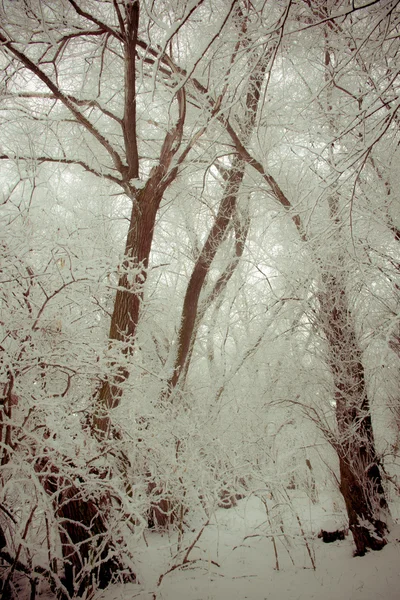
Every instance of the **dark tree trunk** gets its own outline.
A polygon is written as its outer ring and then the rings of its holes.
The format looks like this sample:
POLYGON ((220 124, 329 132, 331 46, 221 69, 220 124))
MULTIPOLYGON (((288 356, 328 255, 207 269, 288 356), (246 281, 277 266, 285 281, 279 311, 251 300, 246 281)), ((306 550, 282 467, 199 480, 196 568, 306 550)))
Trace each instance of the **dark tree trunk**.
MULTIPOLYGON (((340 466, 340 489, 345 502, 349 520, 349 525, 356 547, 356 555, 363 556, 368 548, 375 550, 381 550, 386 544, 385 535, 387 528, 386 523, 379 518, 382 509, 386 508, 378 465, 374 464, 360 477, 360 468, 343 456, 339 456, 340 466)), ((357 457, 357 453, 353 449, 352 454, 357 457)), ((363 464, 364 470, 367 465, 363 464)))
MULTIPOLYGON (((352 315, 349 309, 344 280, 340 272, 342 267, 340 257, 336 257, 330 263, 339 265, 337 274, 325 272, 325 290, 319 294, 320 310, 319 325, 327 340, 328 362, 334 380, 338 437, 333 443, 338 454, 340 465, 341 491, 345 501, 349 519, 349 525, 355 541, 357 554, 362 555, 369 548, 376 550, 382 548, 386 543, 383 533, 387 530, 386 519, 388 511, 376 452, 369 404, 362 361, 362 354, 358 344, 352 315)), ((278 202, 288 211, 292 211, 292 205, 284 194, 274 178, 264 171, 262 164, 255 160, 244 147, 231 127, 226 126, 240 157, 255 168, 264 178, 278 202)), ((307 237, 300 216, 293 210, 291 217, 302 240, 307 242, 307 237)), ((332 221, 339 227, 337 200, 331 198, 329 202, 332 221)))
POLYGON ((85 493, 85 481, 80 487, 70 479, 61 475, 59 468, 48 460, 43 460, 36 468, 43 486, 47 494, 52 497, 56 516, 58 520, 62 549, 64 572, 64 584, 70 596, 80 596, 92 587, 105 588, 112 582, 113 577, 124 575, 124 581, 135 581, 136 577, 133 573, 127 573, 120 557, 121 551, 118 547, 118 541, 114 539, 107 520, 107 515, 110 499, 106 493, 95 497, 85 493))
MULTIPOLYGON (((157 214, 161 201, 166 190, 177 176, 178 172, 177 166, 167 173, 176 150, 171 148, 180 135, 178 126, 167 134, 160 155, 159 164, 154 169, 144 188, 136 194, 132 194, 132 208, 123 261, 111 319, 109 335, 109 346, 112 347, 115 342, 120 343, 118 350, 122 356, 132 355, 133 351, 143 294, 143 287, 146 279, 157 214)), ((117 366, 117 373, 108 380, 103 381, 98 391, 93 419, 93 429, 96 436, 101 438, 108 437, 110 433, 110 424, 109 410, 119 405, 121 397, 121 385, 129 378, 129 373, 125 366, 117 366)))
POLYGON ((338 453, 340 468, 340 489, 344 498, 349 519, 349 526, 354 538, 357 555, 364 555, 368 549, 380 550, 385 544, 386 519, 388 512, 375 444, 361 351, 356 338, 353 317, 348 307, 348 300, 342 278, 329 272, 325 277, 325 292, 320 294, 321 324, 327 340, 329 363, 334 380, 338 438, 334 442, 338 453))

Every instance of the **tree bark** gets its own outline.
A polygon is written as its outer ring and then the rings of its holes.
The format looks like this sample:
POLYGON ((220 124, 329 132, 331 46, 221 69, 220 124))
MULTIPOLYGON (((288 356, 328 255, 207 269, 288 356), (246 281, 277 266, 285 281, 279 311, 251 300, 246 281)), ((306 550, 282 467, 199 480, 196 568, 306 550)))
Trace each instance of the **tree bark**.
POLYGON ((194 267, 187 288, 182 311, 181 322, 177 343, 178 349, 173 373, 168 385, 170 391, 176 387, 181 375, 187 368, 186 363, 191 350, 192 339, 198 313, 198 307, 201 291, 213 260, 225 236, 236 207, 238 192, 244 176, 244 164, 236 156, 227 176, 227 181, 224 195, 221 201, 215 220, 194 267))
MULTIPOLYGON (((137 139, 136 108, 136 77, 135 62, 139 20, 139 0, 133 0, 126 8, 127 14, 123 32, 125 52, 125 107, 123 125, 127 166, 124 170, 125 189, 132 202, 130 221, 125 247, 124 256, 113 309, 109 333, 109 349, 116 345, 122 359, 120 366, 110 362, 116 372, 101 383, 95 401, 95 408, 92 421, 93 431, 98 438, 109 437, 111 424, 109 410, 119 405, 122 391, 120 386, 129 378, 129 370, 124 364, 125 358, 133 354, 135 339, 143 293, 143 287, 146 279, 157 214, 161 201, 166 190, 178 176, 179 158, 174 167, 170 168, 173 159, 181 145, 186 114, 186 101, 185 92, 182 87, 176 94, 179 115, 176 123, 165 135, 157 164, 151 171, 145 187, 139 191, 135 187, 135 181, 139 176, 139 163, 137 139)), ((181 157, 181 161, 191 149, 189 144, 181 157)))
POLYGON ((387 543, 384 536, 387 529, 386 520, 388 508, 383 487, 378 458, 376 454, 369 399, 367 391, 361 350, 358 344, 354 327, 354 320, 348 307, 348 300, 342 276, 329 273, 325 277, 325 291, 319 295, 321 312, 320 317, 321 326, 327 341, 328 363, 332 373, 335 392, 336 416, 338 431, 338 438, 334 443, 338 454, 340 467, 340 489, 344 498, 349 519, 349 527, 353 535, 357 555, 364 555, 367 549, 379 550, 387 543))
MULTIPOLYGON (((81 480, 80 485, 61 474, 60 469, 49 459, 42 459, 35 467, 46 493, 52 498, 56 517, 58 521, 62 550, 64 570, 64 578, 63 582, 70 596, 80 596, 95 586, 104 589, 110 584, 115 574, 127 573, 121 559, 121 552, 118 546, 118 541, 114 539, 107 520, 107 515, 110 499, 105 492, 102 497, 85 497, 85 482, 81 480)), ((136 581, 134 573, 128 573, 124 576, 126 581, 136 581)))
POLYGON ((243 254, 250 225, 250 219, 245 217, 242 224, 237 213, 237 205, 235 209, 236 214, 232 218, 234 222, 235 232, 235 254, 225 269, 218 278, 211 291, 206 298, 199 303, 195 322, 191 337, 189 350, 183 368, 180 372, 180 385, 184 386, 191 361, 194 345, 199 327, 205 314, 208 309, 221 295, 226 288, 238 265, 243 254))
MULTIPOLYGON (((144 189, 137 199, 132 199, 133 204, 128 232, 125 247, 124 260, 120 268, 121 272, 115 297, 109 332, 109 344, 110 350, 117 341, 118 345, 117 352, 121 353, 121 358, 133 355, 134 344, 143 294, 143 286, 145 282, 154 231, 156 216, 162 196, 162 192, 153 189, 154 185, 148 185, 149 190, 144 189)), ((129 376, 129 370, 124 366, 114 364, 116 373, 107 380, 103 381, 98 392, 95 411, 93 418, 93 424, 96 434, 103 438, 108 436, 110 427, 109 410, 119 405, 121 394, 121 385, 129 376)))

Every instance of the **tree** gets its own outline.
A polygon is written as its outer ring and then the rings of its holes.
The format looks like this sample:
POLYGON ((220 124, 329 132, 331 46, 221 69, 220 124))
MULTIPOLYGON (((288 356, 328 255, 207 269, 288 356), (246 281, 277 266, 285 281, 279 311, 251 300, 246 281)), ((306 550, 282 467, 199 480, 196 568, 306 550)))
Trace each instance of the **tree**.
MULTIPOLYGON (((318 320, 327 344, 327 362, 332 374, 335 390, 335 400, 338 437, 334 441, 339 458, 341 477, 340 487, 346 503, 350 524, 358 554, 364 554, 367 548, 380 549, 386 543, 384 537, 387 505, 384 494, 372 427, 371 415, 363 364, 362 353, 357 338, 353 316, 349 306, 346 277, 349 266, 345 259, 343 240, 327 253, 325 248, 315 246, 317 263, 321 270, 321 291, 318 295, 320 316, 318 320)), ((351 171, 346 159, 345 166, 336 162, 334 143, 330 140, 326 145, 328 156, 321 155, 331 169, 320 178, 326 183, 325 197, 328 205, 328 218, 337 235, 344 229, 341 216, 342 210, 337 189, 336 173, 351 171)), ((293 204, 284 193, 273 176, 266 172, 261 162, 253 158, 232 128, 228 128, 242 158, 247 160, 264 178, 276 199, 286 210, 290 211, 300 237, 305 242, 313 241, 302 222, 302 218, 293 208, 293 204)), ((328 137, 335 138, 335 145, 346 144, 341 133, 333 129, 332 110, 340 113, 333 98, 331 78, 335 86, 342 90, 335 80, 335 74, 331 70, 331 48, 325 50, 324 63, 326 71, 325 87, 328 91, 327 107, 322 106, 328 137)), ((334 18, 316 3, 309 2, 312 16, 305 21, 311 26, 315 17, 324 25, 325 31, 330 28, 337 34, 345 36, 343 25, 337 26, 334 18)), ((363 168, 364 158, 369 155, 371 146, 356 148, 354 161, 359 169, 363 168)), ((352 226, 352 213, 347 226, 351 236, 352 226)), ((377 12, 377 21, 381 23, 381 14, 377 12)), ((390 18, 391 10, 384 17, 390 18)), ((356 186, 358 177, 356 170, 355 181, 356 186)), ((317 101, 321 107, 321 100, 319 96, 317 101)), ((357 24, 350 23, 357 30, 357 24)), ((349 62, 346 56, 346 67, 349 62)))
MULTIPOLYGON (((139 1, 120 4, 114 3, 111 13, 106 2, 83 9, 72 0, 66 8, 66 20, 49 8, 49 27, 60 29, 60 21, 71 25, 64 25, 55 46, 49 49, 45 32, 43 41, 33 33, 31 40, 22 40, 29 51, 29 44, 43 45, 43 56, 36 62, 17 48, 19 28, 12 23, 16 34, 2 34, 3 49, 18 61, 31 76, 35 86, 39 85, 39 91, 24 91, 18 81, 10 96, 29 102, 33 99, 39 102, 45 112, 53 103, 67 114, 88 147, 95 143, 95 149, 88 162, 78 157, 65 157, 65 150, 57 137, 54 141, 54 155, 17 156, 11 153, 2 155, 2 159, 34 160, 38 163, 48 162, 77 165, 98 177, 108 180, 119 187, 132 204, 129 226, 110 326, 110 349, 116 342, 123 355, 132 354, 146 272, 148 267, 156 216, 165 191, 177 177, 178 171, 195 143, 206 130, 207 122, 217 114, 218 107, 214 108, 199 127, 183 140, 185 120, 187 116, 186 87, 191 76, 174 63, 164 51, 155 50, 139 37, 139 1), (144 158, 143 175, 139 171, 139 134, 137 120, 137 54, 140 50, 144 53, 143 65, 149 64, 165 80, 171 103, 178 105, 177 115, 167 114, 167 121, 172 121, 172 126, 168 127, 156 155, 144 158), (109 98, 108 89, 103 101, 103 84, 101 78, 90 71, 79 74, 80 78, 72 83, 79 95, 87 94, 88 98, 79 98, 63 90, 63 79, 56 83, 58 69, 69 69, 75 46, 88 51, 88 62, 92 64, 100 55, 104 68, 110 69, 117 47, 122 51, 122 67, 118 70, 116 84, 124 94, 109 98), (53 78, 41 65, 53 65, 53 78), (173 82, 179 74, 184 81, 177 85, 173 82), (116 139, 115 145, 107 139, 107 134, 116 139), (92 81, 86 82, 96 76, 97 91, 92 81), (97 164, 101 154, 104 167, 97 164), (100 131, 104 121, 105 134, 100 131)), ((96 413, 112 408, 118 404, 118 387, 128 376, 128 371, 119 365, 113 381, 104 381, 100 386, 94 423, 94 428, 106 436, 110 423, 106 414, 102 416, 96 413)), ((40 8, 33 3, 30 11, 17 16, 25 18, 28 32, 32 31, 33 24, 42 18, 36 11, 40 8)), ((197 8, 204 4, 200 2, 179 18, 181 22, 176 31, 168 39, 168 44, 172 42, 197 8)), ((219 27, 223 28, 233 9, 233 2, 219 27)), ((219 36, 219 28, 205 47, 219 36)), ((146 73, 140 83, 146 89, 146 73)), ((67 79, 65 85, 71 85, 72 81, 67 79)), ((192 87, 200 86, 195 82, 192 87)), ((10 89, 12 77, 8 83, 10 89)))
MULTIPOLYGON (((46 164, 70 166, 76 174, 81 169, 109 184, 112 192, 124 197, 130 206, 129 225, 111 313, 106 373, 98 374, 99 386, 94 393, 93 432, 99 439, 106 439, 112 434, 109 410, 119 405, 122 386, 129 376, 128 365, 133 353, 156 218, 164 194, 176 178, 189 153, 218 113, 218 104, 211 110, 193 117, 185 130, 188 114, 196 113, 196 89, 205 90, 192 76, 199 62, 207 64, 210 60, 209 50, 231 17, 235 3, 218 9, 220 15, 191 71, 179 66, 167 52, 167 47, 179 56, 180 38, 184 44, 195 26, 198 10, 206 17, 211 7, 204 8, 202 0, 192 6, 167 10, 167 17, 157 19, 155 14, 141 22, 139 1, 121 2, 85 2, 83 6, 72 0, 66 3, 31 2, 21 5, 5 3, 0 41, 7 63, 4 80, 3 101, 27 124, 30 152, 21 151, 10 137, 1 157, 4 161, 36 166, 46 164), (164 114, 155 101, 153 118, 145 120, 155 133, 153 139, 144 139, 141 127, 149 107, 142 99, 157 92, 162 106, 168 107, 164 114), (35 121, 45 124, 45 143, 41 141, 35 121), (168 19, 177 25, 171 35, 163 25, 168 19), (82 58, 77 69, 75 63, 77 52, 82 58), (189 86, 192 99, 188 104, 186 90, 189 86)), ((104 509, 98 505, 110 502, 106 495, 95 500, 85 497, 61 477, 55 478, 63 490, 56 506, 56 514, 71 525, 61 535, 64 559, 72 562, 67 583, 69 594, 73 593, 78 581, 81 590, 92 577, 92 571, 86 572, 90 549, 86 541, 93 537, 103 544, 102 537, 108 530, 104 509)), ((107 541, 102 545, 98 580, 103 587, 111 572, 121 568, 118 560, 106 558, 114 553, 112 542, 107 541)), ((39 310, 25 301, 35 329, 48 302, 68 286, 77 283, 71 267, 71 279, 50 294, 40 285, 45 298, 39 310)), ((44 488, 51 496, 56 493, 54 477, 61 471, 50 459, 40 466, 44 488)), ((4 389, 10 407, 15 379, 13 370, 6 371, 4 389)), ((6 425, 5 432, 7 447, 13 448, 11 425, 6 425)), ((43 274, 28 266, 28 282, 43 274)), ((68 392, 70 373, 66 370, 68 384, 63 394, 68 392)), ((160 16, 167 6, 160 6, 160 16)))
MULTIPOLYGON (((321 326, 328 344, 328 362, 332 372, 335 388, 336 416, 339 435, 337 448, 340 466, 340 486, 347 508, 350 528, 353 534, 358 555, 363 555, 368 547, 379 551, 385 544, 385 535, 388 508, 383 488, 372 424, 370 402, 364 370, 362 352, 357 337, 347 289, 346 272, 348 268, 344 251, 345 243, 341 240, 343 223, 340 211, 341 199, 335 185, 331 187, 328 198, 329 216, 340 242, 329 257, 330 264, 323 275, 324 289, 319 298, 321 313, 321 326)), ((337 138, 338 132, 333 116, 334 106, 333 91, 338 69, 330 28, 340 35, 344 34, 342 27, 328 22, 324 30, 325 44, 324 56, 327 105, 325 110, 332 139, 337 138)), ((330 143, 328 162, 330 170, 327 178, 333 180, 338 165, 336 156, 343 150, 330 143)), ((322 13, 317 11, 317 16, 329 18, 329 12, 325 9, 322 13)))

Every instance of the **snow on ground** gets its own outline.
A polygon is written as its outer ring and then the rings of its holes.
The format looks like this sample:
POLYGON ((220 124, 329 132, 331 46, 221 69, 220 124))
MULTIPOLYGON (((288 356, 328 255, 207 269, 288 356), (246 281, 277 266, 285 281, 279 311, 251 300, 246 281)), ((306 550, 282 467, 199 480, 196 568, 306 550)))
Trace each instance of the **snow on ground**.
MULTIPOLYGON (((363 557, 353 558, 354 545, 350 534, 345 540, 326 544, 316 536, 323 525, 344 524, 343 513, 327 494, 315 505, 298 492, 287 506, 279 505, 279 511, 284 513, 283 525, 279 518, 276 504, 270 499, 267 504, 269 515, 261 501, 255 497, 240 501, 237 507, 229 510, 219 509, 212 523, 206 526, 201 537, 189 555, 189 559, 202 559, 197 562, 187 564, 186 568, 176 568, 167 574, 168 569, 182 563, 172 555, 178 538, 155 532, 147 533, 145 542, 135 552, 140 583, 114 586, 98 596, 98 600, 244 600, 400 600, 400 525, 394 525, 390 535, 390 543, 380 552, 371 552, 363 557), (166 572, 159 586, 159 577, 166 572), (277 558, 279 570, 275 567, 277 558), (314 560, 316 569, 311 565, 314 560)), ((200 531, 199 525, 190 536, 186 534, 184 542, 188 548, 200 531)))

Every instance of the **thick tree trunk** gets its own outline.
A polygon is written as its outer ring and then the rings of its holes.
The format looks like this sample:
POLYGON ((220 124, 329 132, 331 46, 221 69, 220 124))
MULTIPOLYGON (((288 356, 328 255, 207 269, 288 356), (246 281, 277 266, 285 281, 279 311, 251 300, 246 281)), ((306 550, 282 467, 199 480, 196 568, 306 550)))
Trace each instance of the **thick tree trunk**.
POLYGON ((136 58, 139 22, 139 0, 133 0, 125 4, 125 24, 119 8, 115 5, 121 28, 121 37, 124 43, 125 67, 125 89, 123 127, 126 164, 119 168, 124 188, 132 203, 132 207, 125 249, 111 321, 109 335, 109 347, 117 346, 114 355, 120 354, 122 360, 113 362, 112 358, 110 364, 114 373, 101 383, 95 399, 95 408, 93 416, 93 431, 98 438, 106 438, 110 432, 110 423, 109 410, 119 405, 121 394, 121 385, 130 376, 125 357, 132 354, 143 294, 143 285, 145 281, 153 238, 155 222, 160 203, 166 190, 177 177, 179 164, 190 150, 189 144, 172 169, 171 164, 181 145, 186 114, 186 98, 183 86, 175 93, 178 105, 178 117, 175 125, 166 132, 162 145, 158 162, 152 169, 145 187, 139 190, 135 187, 139 174, 139 162, 136 114, 136 58))
MULTIPOLYGON (((356 544, 357 554, 362 555, 368 548, 379 549, 385 545, 384 532, 387 528, 386 519, 388 512, 375 446, 370 410, 362 361, 362 354, 357 342, 353 317, 349 309, 345 286, 343 278, 328 271, 325 275, 325 291, 319 294, 320 308, 320 326, 327 340, 328 362, 333 377, 335 389, 336 415, 339 437, 334 444, 340 461, 341 487, 349 518, 349 524, 356 544)), ((263 166, 250 155, 231 128, 228 129, 240 157, 255 168, 269 185, 277 201, 288 211, 292 211, 292 206, 274 179, 264 171, 263 166)), ((300 216, 294 211, 291 215, 301 239, 307 243, 307 237, 300 216)), ((331 197, 329 204, 332 222, 340 229, 340 221, 338 217, 337 199, 331 197)), ((337 263, 341 269, 340 256, 330 260, 331 264, 337 263)))
POLYGON ((64 572, 64 584, 70 596, 81 596, 91 588, 97 587, 104 590, 111 582, 114 576, 124 574, 124 581, 135 581, 136 577, 133 573, 127 573, 120 557, 121 552, 107 521, 107 509, 111 500, 106 493, 97 497, 85 497, 85 486, 83 480, 81 486, 61 475, 59 468, 48 460, 43 460, 36 468, 43 486, 47 494, 52 497, 55 511, 59 526, 62 549, 64 572))
POLYGON ((109 411, 119 405, 121 396, 121 385, 129 378, 129 371, 124 365, 126 358, 133 354, 137 328, 143 295, 143 287, 146 279, 157 214, 164 192, 177 175, 177 169, 173 169, 168 178, 166 178, 174 153, 171 147, 175 138, 174 133, 169 133, 166 137, 158 165, 142 190, 131 197, 132 203, 132 208, 124 255, 124 260, 120 268, 120 275, 111 320, 109 334, 109 345, 110 351, 116 344, 116 355, 120 354, 122 360, 117 364, 111 361, 110 365, 115 372, 109 379, 103 381, 96 396, 96 403, 93 419, 93 429, 96 436, 101 438, 108 437, 110 430, 110 422, 109 411))
POLYGON ((349 519, 349 526, 354 538, 357 555, 364 555, 367 549, 380 550, 386 543, 384 535, 387 529, 386 520, 388 512, 375 445, 371 416, 361 352, 356 337, 353 318, 348 308, 348 301, 342 277, 330 273, 325 276, 325 292, 320 294, 321 324, 327 341, 328 351, 328 359, 332 374, 335 390, 336 416, 338 431, 338 438, 335 442, 340 464, 340 489, 344 498, 349 519))
MULTIPOLYGON (((379 469, 376 463, 369 469, 367 464, 358 465, 341 454, 339 458, 340 466, 340 489, 344 499, 349 520, 349 527, 352 533, 356 548, 356 556, 363 556, 368 549, 379 550, 386 546, 385 534, 387 530, 386 522, 381 519, 382 510, 386 507, 379 469)), ((357 452, 354 448, 350 451, 357 460, 357 452)))
MULTIPOLYGON (((324 274, 325 291, 320 294, 322 329, 326 337, 328 350, 328 363, 332 373, 335 392, 336 418, 338 433, 336 444, 340 468, 340 488, 345 502, 349 520, 349 527, 352 533, 356 548, 356 555, 363 556, 368 549, 379 550, 385 545, 386 519, 388 512, 375 445, 371 415, 371 409, 367 389, 361 349, 356 336, 354 317, 351 313, 346 289, 345 266, 343 250, 333 251, 326 263, 328 267, 324 274)), ((332 23, 327 20, 324 30, 325 49, 324 56, 326 91, 326 113, 332 140, 336 139, 337 129, 333 111, 333 72, 335 72, 334 49, 331 44, 332 23)), ((341 238, 343 224, 340 208, 340 198, 333 186, 331 195, 327 198, 331 223, 335 231, 336 238, 345 243, 341 238)), ((329 146, 329 164, 333 174, 336 169, 336 153, 334 141, 329 146)), ((329 7, 324 6, 321 12, 328 18, 329 7)))
POLYGON ((143 292, 143 285, 146 279, 146 274, 153 237, 156 216, 161 197, 154 196, 150 198, 143 193, 136 199, 132 199, 133 203, 129 228, 125 247, 124 260, 120 268, 120 274, 109 331, 109 345, 111 350, 114 343, 118 342, 117 352, 121 353, 122 365, 114 366, 116 372, 112 379, 103 381, 96 400, 96 409, 93 419, 94 430, 99 435, 108 437, 110 424, 109 410, 116 407, 120 403, 121 391, 120 386, 129 376, 127 368, 123 365, 124 357, 132 355, 143 292))

